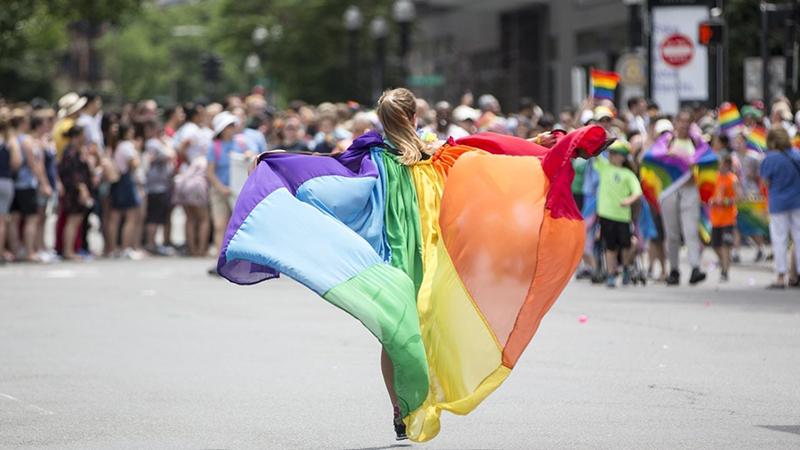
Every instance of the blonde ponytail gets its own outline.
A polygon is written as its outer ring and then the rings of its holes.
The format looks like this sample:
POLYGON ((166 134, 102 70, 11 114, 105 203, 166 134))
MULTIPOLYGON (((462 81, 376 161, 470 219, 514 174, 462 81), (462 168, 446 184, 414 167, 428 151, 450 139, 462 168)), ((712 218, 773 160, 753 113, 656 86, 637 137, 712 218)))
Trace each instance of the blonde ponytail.
POLYGON ((408 166, 416 164, 422 159, 422 155, 431 153, 430 147, 422 141, 416 132, 414 118, 416 111, 416 98, 410 91, 404 88, 385 91, 378 101, 377 114, 382 125, 387 138, 399 150, 401 163, 408 166))

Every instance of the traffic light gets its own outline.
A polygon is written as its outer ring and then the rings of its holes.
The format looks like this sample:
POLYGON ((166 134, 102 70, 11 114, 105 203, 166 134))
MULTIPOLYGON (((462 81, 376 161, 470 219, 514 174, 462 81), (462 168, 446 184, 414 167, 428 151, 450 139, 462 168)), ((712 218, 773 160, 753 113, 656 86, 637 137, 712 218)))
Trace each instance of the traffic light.
POLYGON ((204 79, 209 82, 216 82, 220 81, 220 71, 223 61, 221 57, 213 53, 211 54, 205 54, 201 59, 202 70, 204 79))
POLYGON ((704 21, 699 24, 698 37, 698 42, 703 45, 707 46, 718 45, 723 43, 724 24, 720 22, 710 21, 704 21))

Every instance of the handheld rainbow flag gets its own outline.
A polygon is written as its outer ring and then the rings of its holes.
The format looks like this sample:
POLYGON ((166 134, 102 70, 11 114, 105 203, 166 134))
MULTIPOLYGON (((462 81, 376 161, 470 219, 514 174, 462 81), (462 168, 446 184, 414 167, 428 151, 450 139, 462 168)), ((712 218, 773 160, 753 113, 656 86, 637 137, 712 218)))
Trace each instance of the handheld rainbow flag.
POLYGON ((797 132, 793 138, 792 141, 792 145, 795 149, 800 150, 800 132, 797 132))
POLYGON ((719 108, 719 123, 721 131, 726 133, 742 125, 742 118, 736 105, 725 101, 719 108))
POLYGON ((769 236, 769 221, 767 200, 762 198, 750 198, 737 201, 737 227, 743 236, 752 236, 756 235, 765 236, 769 236))
POLYGON ((754 127, 745 135, 746 139, 746 144, 749 149, 764 153, 766 150, 767 143, 766 142, 766 135, 767 137, 766 129, 762 126, 758 125, 754 127))
POLYGON ((708 245, 710 241, 710 232, 711 228, 708 209, 704 204, 713 196, 718 170, 718 157, 708 145, 693 131, 692 139, 695 144, 696 150, 691 162, 669 154, 669 144, 672 136, 669 132, 662 135, 644 155, 640 169, 640 173, 643 195, 654 212, 660 213, 660 200, 673 192, 693 176, 699 192, 702 202, 698 229, 701 240, 708 245))
POLYGON ((584 244, 584 224, 570 191, 574 172, 570 161, 580 149, 594 155, 606 142, 606 131, 594 125, 567 134, 549 149, 519 138, 484 133, 459 140, 457 145, 446 144, 428 159, 409 167, 400 163, 396 150, 374 131, 357 138, 347 151, 334 157, 276 152, 263 154, 243 188, 229 223, 217 265, 218 274, 237 284, 253 284, 285 274, 319 294, 325 300, 356 318, 380 341, 393 366, 393 387, 410 440, 430 441, 439 431, 441 410, 463 415, 473 410, 507 378, 534 335, 542 319, 568 283, 581 258, 584 244))
POLYGON ((614 100, 614 93, 621 77, 614 72, 591 69, 591 80, 592 94, 595 99, 601 99, 614 100))

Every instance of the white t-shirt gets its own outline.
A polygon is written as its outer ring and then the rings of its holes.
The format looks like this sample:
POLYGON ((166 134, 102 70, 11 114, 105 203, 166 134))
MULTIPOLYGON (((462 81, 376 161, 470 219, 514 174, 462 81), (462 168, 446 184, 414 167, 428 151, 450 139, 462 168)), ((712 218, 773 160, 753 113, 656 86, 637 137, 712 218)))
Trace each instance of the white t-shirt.
POLYGON ((208 149, 211 144, 213 135, 213 130, 206 128, 201 128, 196 124, 192 122, 187 122, 179 128, 174 137, 174 149, 180 149, 183 142, 189 140, 189 145, 186 151, 186 160, 190 163, 198 157, 206 155, 208 149))
POLYGON ((447 132, 448 136, 444 138, 447 139, 447 137, 451 137, 455 140, 465 137, 469 136, 469 133, 463 128, 455 124, 451 123, 448 127, 447 132))
POLYGON ((83 128, 85 138, 87 143, 96 143, 99 154, 103 154, 104 150, 104 140, 100 124, 99 115, 96 117, 85 114, 81 114, 75 123, 83 128))
POLYGON ((114 161, 117 168, 120 172, 121 175, 129 172, 130 167, 129 162, 137 157, 137 152, 132 141, 121 141, 117 146, 114 155, 114 161))

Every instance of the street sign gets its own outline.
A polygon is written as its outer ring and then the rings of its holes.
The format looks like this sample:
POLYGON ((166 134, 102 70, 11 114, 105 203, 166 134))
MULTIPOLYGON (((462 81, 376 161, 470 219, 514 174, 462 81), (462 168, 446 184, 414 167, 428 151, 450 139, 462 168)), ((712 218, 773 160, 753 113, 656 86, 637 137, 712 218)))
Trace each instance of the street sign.
POLYGON ((660 56, 667 65, 678 68, 690 63, 694 55, 694 46, 691 40, 688 36, 679 33, 675 33, 668 36, 660 43, 659 48, 660 56))
POLYGON ((662 111, 668 114, 676 114, 680 109, 681 104, 688 101, 706 102, 709 98, 708 52, 697 41, 698 27, 700 23, 709 19, 709 7, 705 2, 668 2, 664 1, 649 3, 651 14, 651 27, 652 31, 650 53, 650 89, 653 100, 660 105, 662 111))
POLYGON ((621 56, 616 65, 616 71, 620 76, 620 83, 624 86, 638 86, 642 87, 646 84, 645 61, 643 57, 636 53, 628 53, 621 56))
POLYGON ((444 85, 445 79, 443 75, 439 74, 428 74, 426 75, 412 75, 408 77, 407 81, 407 85, 411 87, 438 87, 444 85))

